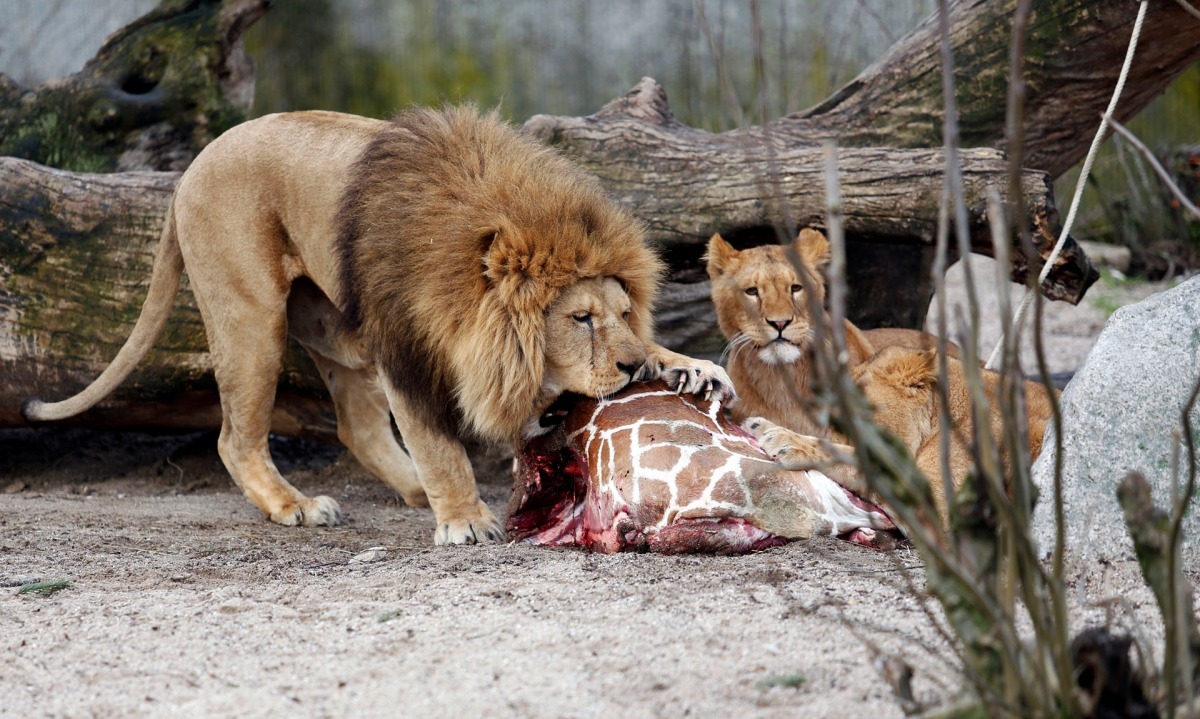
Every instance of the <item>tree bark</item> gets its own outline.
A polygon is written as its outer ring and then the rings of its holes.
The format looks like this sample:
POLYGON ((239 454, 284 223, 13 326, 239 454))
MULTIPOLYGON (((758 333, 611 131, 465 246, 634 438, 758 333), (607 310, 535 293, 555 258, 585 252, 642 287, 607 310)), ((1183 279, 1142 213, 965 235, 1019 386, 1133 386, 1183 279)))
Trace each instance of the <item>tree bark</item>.
MULTIPOLYGON (((1025 167, 1044 170, 1055 180, 1084 157, 1116 83, 1139 6, 1131 0, 1034 0, 1025 43, 1025 167)), ((811 109, 769 122, 770 133, 793 144, 812 144, 833 138, 842 146, 934 147, 942 144, 943 106, 937 16, 932 16, 898 42, 854 80, 811 109)), ((964 146, 1006 149, 1005 117, 1013 18, 1018 0, 959 0, 950 2, 950 39, 954 57, 960 134, 964 146)), ((1114 116, 1122 122, 1136 115, 1200 57, 1200 22, 1173 0, 1151 0, 1130 74, 1114 116)))
MULTIPOLYGON (((638 86, 589 117, 536 116, 525 123, 525 131, 557 147, 601 178, 613 196, 646 222, 651 238, 665 248, 672 271, 658 325, 666 344, 687 349, 705 349, 704 340, 715 335, 714 311, 706 299, 708 291, 701 255, 712 232, 720 232, 736 244, 752 245, 776 240, 777 227, 825 226, 824 150, 772 135, 779 122, 748 130, 714 134, 680 124, 670 112, 662 87, 645 77, 638 86)), ((848 317, 866 326, 922 326, 932 291, 928 281, 945 165, 942 149, 842 148, 837 152, 842 205, 850 258, 848 317)), ((998 150, 980 148, 961 151, 973 251, 991 255, 993 251, 986 210, 986 192, 990 188, 1006 197, 1008 162, 998 150)), ((1043 260, 1049 255, 1060 229, 1049 176, 1029 169, 1022 175, 1022 197, 1033 231, 1034 247, 1043 260)), ((1069 239, 1042 291, 1051 298, 1077 303, 1098 274, 1074 241, 1069 239)), ((1013 280, 1024 281, 1029 263, 1021 247, 1013 249, 1013 280)))
POLYGON ((243 32, 269 9, 269 0, 163 0, 154 10, 111 35, 80 72, 27 91, 0 73, 0 155, 20 157, 58 168, 92 172, 145 169, 182 171, 203 147, 222 132, 245 119, 254 98, 253 64, 241 45, 243 32))
MULTIPOLYGON (((123 344, 139 315, 162 225, 179 173, 146 172, 101 174, 71 173, 12 158, 0 158, 0 379, 0 427, 24 426, 18 407, 31 394, 57 400, 77 392, 95 379, 123 344)), ((202 321, 186 279, 166 330, 154 349, 121 387, 98 407, 63 424, 117 428, 209 429, 221 426, 221 414, 202 321)), ((336 431, 326 390, 305 352, 293 343, 287 354, 273 418, 274 432, 335 440, 336 431)))

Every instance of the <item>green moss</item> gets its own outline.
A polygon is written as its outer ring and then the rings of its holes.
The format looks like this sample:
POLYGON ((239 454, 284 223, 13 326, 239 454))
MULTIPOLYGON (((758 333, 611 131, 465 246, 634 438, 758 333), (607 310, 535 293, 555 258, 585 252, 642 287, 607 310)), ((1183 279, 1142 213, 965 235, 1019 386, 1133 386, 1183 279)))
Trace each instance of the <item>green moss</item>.
POLYGON ((790 674, 778 675, 769 676, 757 682, 756 686, 761 690, 766 690, 775 687, 798 688, 802 686, 807 682, 807 678, 803 674, 795 673, 790 674))
POLYGON ((52 581, 34 582, 22 585, 17 591, 17 594, 37 594, 47 596, 70 587, 72 583, 68 580, 50 580, 52 581))
POLYGON ((84 172, 114 171, 120 154, 126 150, 130 136, 149 127, 165 123, 178 141, 198 152, 208 141, 244 119, 244 113, 224 98, 218 75, 224 39, 219 33, 218 18, 222 5, 218 0, 205 0, 197 2, 164 2, 157 9, 114 34, 85 70, 63 84, 38 89, 30 101, 10 102, 0 110, 0 154, 20 157, 58 168, 84 172))

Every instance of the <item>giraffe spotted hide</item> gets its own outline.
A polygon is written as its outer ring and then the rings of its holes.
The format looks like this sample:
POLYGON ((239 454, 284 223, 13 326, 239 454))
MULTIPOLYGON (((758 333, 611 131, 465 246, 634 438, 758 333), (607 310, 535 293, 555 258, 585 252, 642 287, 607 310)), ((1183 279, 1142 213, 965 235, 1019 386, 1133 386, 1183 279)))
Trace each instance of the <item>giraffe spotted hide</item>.
POLYGON ((893 522, 878 508, 847 491, 819 472, 786 470, 772 461, 753 438, 726 418, 717 402, 673 392, 662 382, 636 383, 607 399, 567 397, 555 409, 563 418, 553 431, 526 441, 514 460, 514 486, 506 527, 511 539, 554 546, 581 546, 598 552, 638 551, 733 554, 757 550, 816 535, 833 535, 879 549, 894 545, 897 534, 893 522))

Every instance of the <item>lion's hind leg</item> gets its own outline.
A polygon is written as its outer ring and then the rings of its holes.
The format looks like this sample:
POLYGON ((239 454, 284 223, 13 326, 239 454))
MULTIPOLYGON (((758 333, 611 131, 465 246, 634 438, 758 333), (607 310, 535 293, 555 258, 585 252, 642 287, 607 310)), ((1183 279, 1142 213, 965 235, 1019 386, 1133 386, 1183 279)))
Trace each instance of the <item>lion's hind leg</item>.
POLYGON ((237 276, 235 268, 212 264, 193 271, 193 286, 204 320, 223 412, 223 422, 218 444, 218 451, 227 469, 245 496, 272 521, 287 526, 337 525, 342 517, 336 501, 327 496, 307 497, 285 480, 276 467, 270 455, 268 440, 277 384, 287 337, 285 312, 286 290, 279 292, 270 283, 237 276), (222 295, 218 299, 209 295, 213 287, 222 295), (227 288, 228 283, 243 291, 235 294, 227 288))
POLYGON ((391 417, 386 397, 377 384, 374 371, 369 369, 351 369, 310 350, 311 355, 333 398, 337 418, 338 438, 367 470, 397 491, 408 506, 429 506, 413 461, 400 446, 393 435, 391 417))

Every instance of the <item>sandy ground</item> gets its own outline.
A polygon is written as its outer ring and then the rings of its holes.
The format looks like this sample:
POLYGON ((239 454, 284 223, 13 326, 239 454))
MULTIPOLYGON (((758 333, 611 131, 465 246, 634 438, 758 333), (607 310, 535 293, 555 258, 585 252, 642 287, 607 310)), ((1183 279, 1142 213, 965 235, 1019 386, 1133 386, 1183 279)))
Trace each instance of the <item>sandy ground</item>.
MULTIPOLYGON (((890 556, 824 538, 742 557, 605 556, 524 546, 431 548, 432 517, 428 511, 407 508, 338 448, 278 439, 273 449, 282 469, 303 491, 338 497, 349 521, 337 529, 288 529, 270 524, 236 492, 217 459, 212 435, 157 436, 61 430, 0 432, 0 714, 27 716, 457 716, 568 717, 610 716, 903 717, 876 665, 884 654, 899 654, 915 667, 917 698, 931 706, 947 702, 961 684, 951 665, 951 651, 905 584, 924 580, 918 559, 909 549, 890 556), (16 593, 25 581, 68 579, 70 587, 48 596, 16 593), (378 561, 356 561, 355 556, 378 545, 388 549, 378 561)), ((1075 625, 1110 618, 1156 638, 1153 601, 1131 564, 1074 568, 1075 625)), ((1058 372, 1075 369, 1103 322, 1105 309, 1161 288, 1138 285, 1105 289, 1081 308, 1054 307, 1050 327, 1058 372)), ((484 498, 499 514, 508 498, 508 480, 500 458, 479 468, 484 498)))

